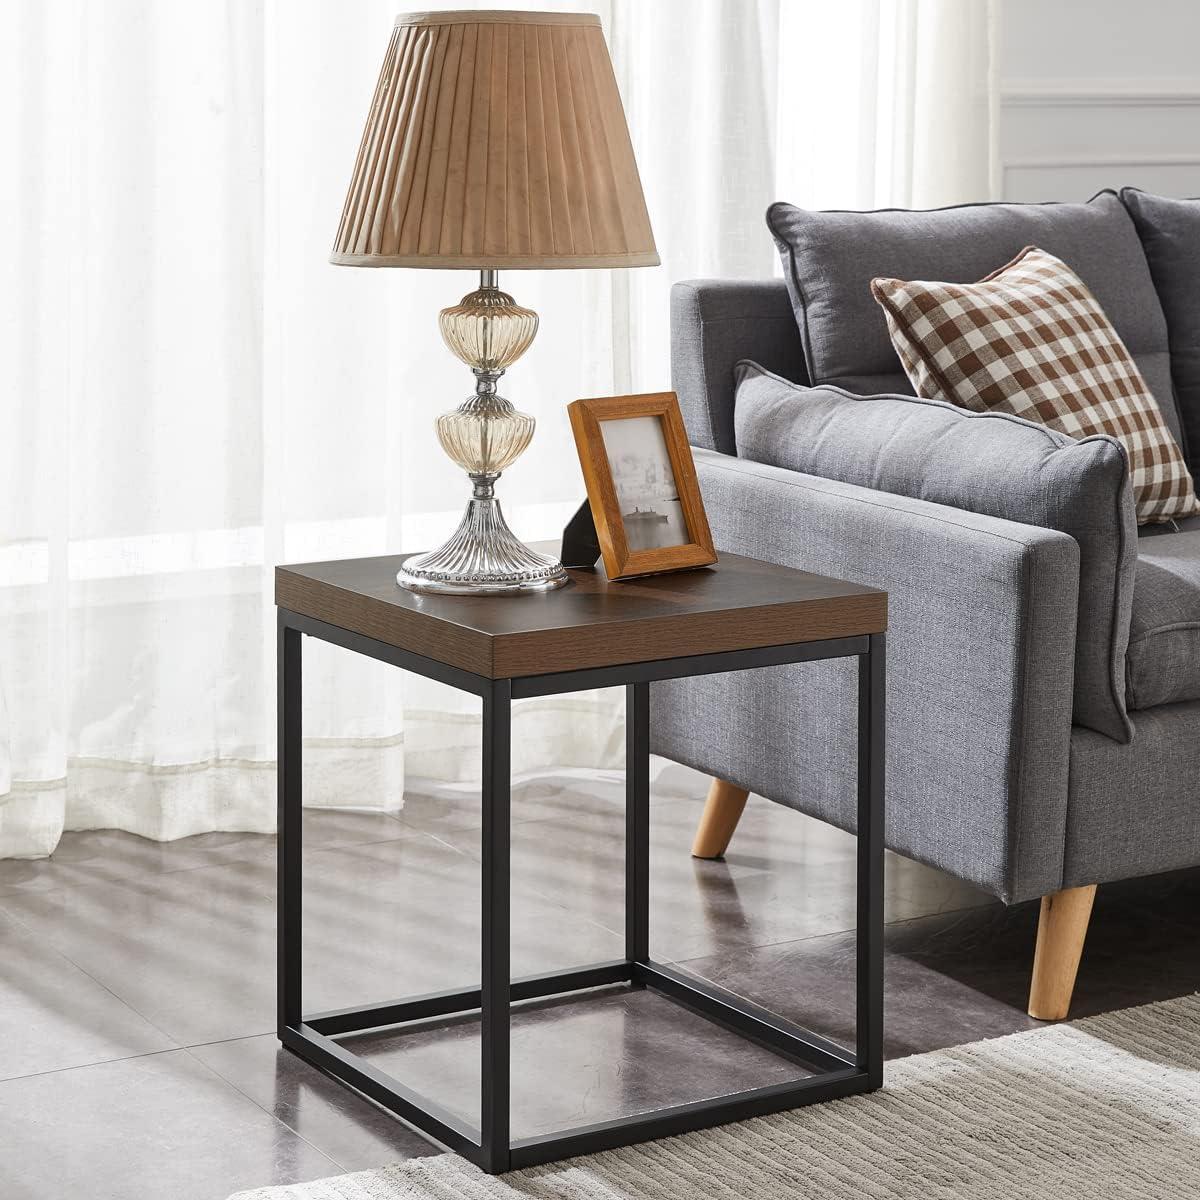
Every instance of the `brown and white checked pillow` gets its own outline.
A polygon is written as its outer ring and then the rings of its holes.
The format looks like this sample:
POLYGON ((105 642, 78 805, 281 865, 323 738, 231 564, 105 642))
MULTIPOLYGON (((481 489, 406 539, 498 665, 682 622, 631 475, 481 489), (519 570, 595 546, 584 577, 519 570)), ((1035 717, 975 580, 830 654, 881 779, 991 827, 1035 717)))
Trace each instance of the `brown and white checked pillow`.
POLYGON ((1039 248, 1027 247, 1011 262, 974 284, 873 279, 872 293, 885 312, 891 339, 909 378, 921 397, 946 401, 976 412, 1005 411, 1077 437, 1106 433, 1120 441, 1127 451, 1138 521, 1143 524, 1192 515, 1198 508, 1193 483, 1178 447, 1139 369, 1091 291, 1065 263, 1039 248))

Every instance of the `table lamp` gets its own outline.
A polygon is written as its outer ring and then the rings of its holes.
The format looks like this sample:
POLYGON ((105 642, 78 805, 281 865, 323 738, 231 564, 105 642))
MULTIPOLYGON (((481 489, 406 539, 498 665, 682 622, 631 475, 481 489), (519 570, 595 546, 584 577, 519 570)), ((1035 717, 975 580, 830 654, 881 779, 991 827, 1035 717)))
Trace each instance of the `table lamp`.
POLYGON ((498 287, 498 270, 654 266, 659 262, 624 113, 599 19, 595 14, 504 11, 447 11, 398 16, 366 123, 330 261, 349 266, 478 269, 480 286, 438 317, 443 340, 475 374, 475 391, 457 408, 437 418, 437 435, 446 454, 468 473, 474 491, 458 529, 439 549, 404 561, 396 582, 413 591, 477 595, 549 591, 568 581, 561 562, 526 547, 509 529, 494 494, 495 481, 528 447, 536 422, 497 392, 499 378, 530 347, 539 318, 498 287))

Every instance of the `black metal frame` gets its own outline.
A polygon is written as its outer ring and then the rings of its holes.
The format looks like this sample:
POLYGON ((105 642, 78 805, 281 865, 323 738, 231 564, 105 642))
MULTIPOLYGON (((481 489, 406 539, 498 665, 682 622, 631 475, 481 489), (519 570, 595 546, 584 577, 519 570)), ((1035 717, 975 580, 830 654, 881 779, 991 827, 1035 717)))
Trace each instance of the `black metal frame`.
POLYGON ((279 822, 278 1037, 298 1056, 492 1174, 876 1089, 882 1085, 883 897, 883 821, 885 634, 867 635, 509 679, 489 679, 281 608, 278 613, 279 822), (850 656, 858 657, 858 814, 856 1044, 852 1052, 700 979, 651 960, 649 953, 649 687, 650 681, 850 656), (483 697, 482 978, 478 986, 304 1017, 301 1008, 301 634, 312 636, 483 697), (510 979, 510 708, 512 699, 623 684, 627 690, 626 955, 623 959, 532 977, 510 979), (509 1026, 511 1004, 618 983, 645 986, 815 1072, 805 1078, 540 1136, 511 1140, 509 1123, 509 1026), (482 1040, 482 1121, 479 1129, 350 1052, 337 1041, 338 1036, 474 1011, 480 1012, 482 1040))

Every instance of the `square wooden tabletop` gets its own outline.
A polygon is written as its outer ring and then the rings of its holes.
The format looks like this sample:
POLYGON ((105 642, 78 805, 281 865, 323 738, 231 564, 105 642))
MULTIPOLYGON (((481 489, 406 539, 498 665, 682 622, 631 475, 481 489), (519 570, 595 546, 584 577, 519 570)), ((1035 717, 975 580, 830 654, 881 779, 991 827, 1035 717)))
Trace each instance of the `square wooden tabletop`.
POLYGON ((280 607, 486 677, 500 679, 885 632, 887 621, 887 594, 880 590, 724 552, 714 567, 610 583, 601 568, 570 571, 571 583, 550 593, 509 596, 446 596, 418 594, 397 586, 394 575, 405 556, 398 555, 276 567, 275 600, 280 607))

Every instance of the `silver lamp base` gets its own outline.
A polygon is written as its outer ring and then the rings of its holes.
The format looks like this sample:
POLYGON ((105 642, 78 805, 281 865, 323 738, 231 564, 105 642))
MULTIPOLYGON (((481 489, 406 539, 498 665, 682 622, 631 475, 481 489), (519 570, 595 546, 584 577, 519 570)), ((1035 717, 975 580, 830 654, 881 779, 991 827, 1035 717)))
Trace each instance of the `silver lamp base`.
POLYGON ((495 497, 472 498, 456 533, 437 550, 407 560, 395 577, 399 585, 415 592, 438 594, 473 595, 519 594, 552 591, 568 582, 567 574, 560 561, 526 547, 510 530, 495 497))

